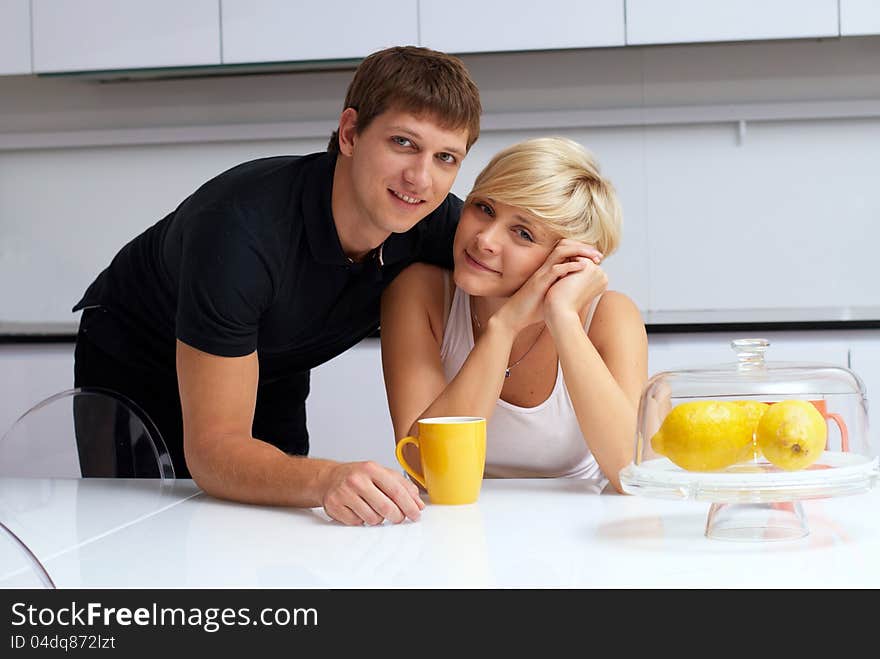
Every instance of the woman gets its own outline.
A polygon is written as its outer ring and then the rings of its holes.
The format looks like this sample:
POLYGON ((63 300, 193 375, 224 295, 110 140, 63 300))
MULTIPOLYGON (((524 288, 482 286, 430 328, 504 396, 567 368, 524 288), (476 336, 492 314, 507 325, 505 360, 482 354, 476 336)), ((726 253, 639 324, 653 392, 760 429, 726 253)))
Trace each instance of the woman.
MULTIPOLYGON (((383 295, 381 329, 384 376, 396 440, 416 432, 418 418, 455 415, 480 416, 488 419, 486 477, 554 477, 605 478, 620 492, 619 470, 631 461, 639 397, 647 377, 647 339, 640 313, 632 301, 620 292, 606 291, 607 277, 599 265, 618 245, 622 215, 612 185, 602 177, 592 157, 578 144, 565 138, 539 138, 519 143, 498 153, 481 173, 464 205, 454 243, 454 274, 427 264, 414 264, 396 278, 383 295)), ((407 461, 420 465, 415 447, 407 461)))

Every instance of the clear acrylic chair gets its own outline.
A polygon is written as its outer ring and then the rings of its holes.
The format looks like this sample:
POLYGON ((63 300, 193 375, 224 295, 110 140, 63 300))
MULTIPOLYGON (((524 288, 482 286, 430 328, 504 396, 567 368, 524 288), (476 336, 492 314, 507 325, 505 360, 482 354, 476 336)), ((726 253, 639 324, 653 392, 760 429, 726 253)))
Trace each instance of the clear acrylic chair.
POLYGON ((57 587, 45 568, 24 542, 4 524, 0 521, 0 588, 42 588, 53 589, 57 587))
POLYGON ((83 387, 63 391, 40 402, 23 414, 0 439, 0 476, 23 477, 79 478, 84 477, 155 478, 172 481, 175 476, 172 461, 166 445, 154 423, 138 405, 121 394, 103 388, 83 387))

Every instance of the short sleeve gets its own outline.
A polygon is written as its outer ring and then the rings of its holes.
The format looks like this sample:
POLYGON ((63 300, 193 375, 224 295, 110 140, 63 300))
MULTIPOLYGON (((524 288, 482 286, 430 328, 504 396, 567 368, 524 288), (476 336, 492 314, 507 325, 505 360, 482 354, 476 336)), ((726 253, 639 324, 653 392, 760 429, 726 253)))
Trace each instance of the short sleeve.
POLYGON ((183 232, 176 321, 176 335, 179 340, 199 350, 220 356, 232 357, 247 355, 256 350, 261 316, 273 299, 277 281, 274 275, 278 270, 272 238, 262 234, 260 223, 234 210, 203 209, 189 218, 183 232))

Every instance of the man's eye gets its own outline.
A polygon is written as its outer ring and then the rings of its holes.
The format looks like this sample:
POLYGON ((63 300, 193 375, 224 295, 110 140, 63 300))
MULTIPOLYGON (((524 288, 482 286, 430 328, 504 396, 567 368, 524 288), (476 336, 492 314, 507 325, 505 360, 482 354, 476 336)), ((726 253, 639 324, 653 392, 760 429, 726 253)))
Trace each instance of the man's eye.
POLYGON ((457 161, 456 157, 452 154, 444 152, 445 153, 439 153, 437 157, 443 162, 447 164, 455 164, 457 161))
POLYGON ((412 142, 407 138, 399 136, 393 136, 392 139, 397 145, 404 147, 408 147, 412 145, 412 142))

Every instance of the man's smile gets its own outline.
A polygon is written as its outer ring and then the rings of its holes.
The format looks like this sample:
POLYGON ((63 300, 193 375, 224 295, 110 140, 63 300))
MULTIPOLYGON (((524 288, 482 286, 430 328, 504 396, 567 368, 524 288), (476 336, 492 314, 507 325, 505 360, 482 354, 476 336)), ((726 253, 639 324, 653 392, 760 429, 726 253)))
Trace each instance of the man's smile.
POLYGON ((398 199, 410 205, 417 205, 425 202, 424 200, 404 194, 393 189, 389 188, 389 191, 398 199))

